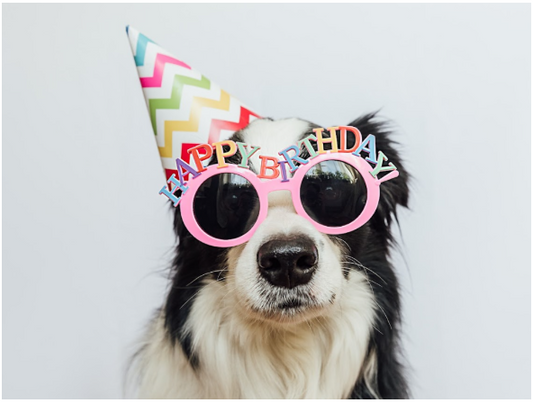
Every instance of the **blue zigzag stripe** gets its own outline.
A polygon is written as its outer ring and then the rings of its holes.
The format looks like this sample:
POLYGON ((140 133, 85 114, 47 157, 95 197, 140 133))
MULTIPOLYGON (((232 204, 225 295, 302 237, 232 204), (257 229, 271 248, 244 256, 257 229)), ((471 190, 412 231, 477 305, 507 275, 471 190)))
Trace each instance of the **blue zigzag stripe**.
POLYGON ((136 52, 134 59, 135 59, 136 66, 142 66, 144 65, 144 61, 146 49, 148 43, 155 43, 144 35, 140 33, 138 39, 137 43, 136 52))

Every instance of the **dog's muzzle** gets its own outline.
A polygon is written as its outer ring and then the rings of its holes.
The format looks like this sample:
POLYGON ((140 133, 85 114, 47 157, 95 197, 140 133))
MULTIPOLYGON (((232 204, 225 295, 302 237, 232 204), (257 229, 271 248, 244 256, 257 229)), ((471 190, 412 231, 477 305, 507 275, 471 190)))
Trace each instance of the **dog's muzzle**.
POLYGON ((318 262, 318 251, 313 241, 305 236, 297 236, 299 237, 277 239, 271 240, 263 244, 258 250, 257 259, 259 269, 262 276, 272 285, 290 289, 300 285, 308 284, 316 270, 318 262))

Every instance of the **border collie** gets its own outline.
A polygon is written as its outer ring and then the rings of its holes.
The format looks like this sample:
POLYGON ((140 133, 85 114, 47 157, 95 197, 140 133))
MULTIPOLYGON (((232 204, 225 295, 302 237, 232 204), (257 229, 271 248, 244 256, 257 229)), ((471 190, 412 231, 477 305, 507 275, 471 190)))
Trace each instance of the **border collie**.
MULTIPOLYGON (((353 232, 335 236, 322 234, 294 211, 288 192, 275 192, 269 195, 269 215, 247 243, 231 248, 217 248, 206 245, 192 237, 183 224, 178 206, 175 211, 174 228, 179 241, 171 271, 172 282, 166 300, 151 322, 141 347, 133 358, 138 396, 144 398, 407 398, 408 394, 398 339, 400 316, 399 286, 389 259, 389 250, 395 243, 390 230, 398 205, 408 207, 408 176, 385 124, 369 113, 349 124, 361 130, 362 135, 373 134, 376 138, 377 149, 383 151, 400 171, 400 177, 382 184, 378 209, 368 223, 353 232), (317 250, 319 259, 314 268, 313 281, 293 287, 280 287, 262 277, 258 261, 259 250, 268 240, 287 246, 304 243, 317 250)), ((257 119, 233 135, 232 140, 260 146, 262 154, 275 156, 282 149, 311 134, 316 125, 300 119, 267 120, 257 119)), ((260 165, 255 155, 251 160, 251 170, 260 165)))

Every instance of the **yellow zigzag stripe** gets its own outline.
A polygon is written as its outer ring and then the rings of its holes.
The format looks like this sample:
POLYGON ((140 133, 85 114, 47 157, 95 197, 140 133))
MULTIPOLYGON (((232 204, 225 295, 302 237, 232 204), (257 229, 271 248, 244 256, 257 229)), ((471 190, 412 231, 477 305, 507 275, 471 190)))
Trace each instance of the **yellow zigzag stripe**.
POLYGON ((202 108, 210 108, 228 111, 230 107, 230 97, 228 93, 221 89, 220 101, 197 97, 193 98, 190 115, 188 121, 165 121, 164 132, 165 147, 159 147, 161 157, 172 158, 172 135, 174 131, 194 132, 198 131, 202 108))

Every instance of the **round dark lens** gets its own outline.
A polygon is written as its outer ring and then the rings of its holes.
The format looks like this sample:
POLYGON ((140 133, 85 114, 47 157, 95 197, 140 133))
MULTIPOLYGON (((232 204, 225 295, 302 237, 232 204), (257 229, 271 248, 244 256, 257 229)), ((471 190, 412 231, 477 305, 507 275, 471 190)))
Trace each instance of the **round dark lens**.
POLYGON ((196 193, 193 204, 193 209, 196 220, 201 228, 212 237, 219 239, 235 239, 247 233, 254 225, 259 214, 259 198, 255 189, 249 181, 240 175, 224 173, 209 178, 201 185, 196 193))
POLYGON ((365 183, 359 172, 352 166, 343 162, 335 160, 329 160, 315 165, 305 175, 301 185, 300 194, 303 207, 307 214, 319 224, 331 227, 336 227, 346 225, 354 221, 362 212, 366 203, 367 191, 365 183))

